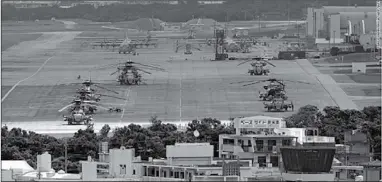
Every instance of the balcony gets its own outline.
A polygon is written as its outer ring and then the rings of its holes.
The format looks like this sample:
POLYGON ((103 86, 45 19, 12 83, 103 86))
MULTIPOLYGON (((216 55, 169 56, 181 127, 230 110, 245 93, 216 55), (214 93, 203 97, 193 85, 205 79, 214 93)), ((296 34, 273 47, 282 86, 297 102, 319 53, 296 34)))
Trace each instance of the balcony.
POLYGON ((316 136, 306 136, 304 141, 302 142, 307 143, 335 143, 335 139, 334 137, 330 137, 316 136))

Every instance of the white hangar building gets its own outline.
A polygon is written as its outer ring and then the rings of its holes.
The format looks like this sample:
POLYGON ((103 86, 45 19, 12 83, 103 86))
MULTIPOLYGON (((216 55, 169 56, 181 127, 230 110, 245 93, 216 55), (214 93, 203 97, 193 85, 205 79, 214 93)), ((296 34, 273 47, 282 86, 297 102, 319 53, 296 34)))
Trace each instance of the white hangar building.
POLYGON ((359 35, 367 34, 376 30, 376 6, 365 6, 361 7, 353 6, 346 7, 342 6, 324 6, 318 9, 314 8, 307 8, 307 35, 316 38, 325 38, 330 37, 330 41, 342 42, 346 35, 355 34, 359 35))

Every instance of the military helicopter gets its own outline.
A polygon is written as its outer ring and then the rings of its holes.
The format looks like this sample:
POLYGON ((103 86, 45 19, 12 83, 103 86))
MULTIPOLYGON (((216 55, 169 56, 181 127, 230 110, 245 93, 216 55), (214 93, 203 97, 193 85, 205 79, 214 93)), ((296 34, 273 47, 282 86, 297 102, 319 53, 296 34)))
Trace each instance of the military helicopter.
POLYGON ((77 95, 77 99, 80 99, 84 101, 93 101, 98 102, 102 99, 100 99, 102 96, 114 98, 125 100, 126 100, 126 99, 114 96, 102 94, 92 93, 94 92, 84 90, 80 90, 76 92, 80 95, 77 95))
POLYGON ((90 77, 90 80, 86 80, 83 82, 81 83, 85 86, 78 91, 84 91, 95 92, 96 90, 90 87, 92 86, 92 85, 99 88, 104 89, 104 90, 112 92, 116 94, 120 94, 117 92, 104 87, 98 85, 99 83, 92 82, 91 79, 90 77))
POLYGON ((292 101, 290 102, 287 101, 282 98, 274 98, 270 101, 266 102, 263 103, 265 109, 266 107, 267 111, 275 111, 280 112, 284 110, 284 111, 288 111, 289 107, 293 112, 294 110, 294 106, 292 101))
POLYGON ((99 83, 92 82, 91 80, 87 80, 82 83, 85 86, 77 90, 77 93, 80 94, 76 97, 82 100, 96 101, 96 102, 100 101, 100 97, 104 96, 106 97, 110 97, 120 99, 124 99, 119 97, 109 95, 101 94, 96 93, 96 90, 90 87, 93 85, 96 87, 103 89, 107 91, 112 92, 116 94, 120 94, 117 92, 104 87, 97 85, 99 83))
POLYGON ((257 84, 263 82, 270 82, 269 85, 265 85, 263 88, 267 91, 263 92, 260 92, 259 90, 259 98, 263 100, 264 101, 270 101, 274 99, 275 98, 282 98, 283 100, 287 100, 288 98, 286 95, 285 87, 286 87, 285 83, 283 83, 287 81, 289 82, 293 82, 307 84, 312 84, 310 83, 300 81, 280 80, 278 79, 273 78, 264 80, 256 81, 247 81, 235 82, 238 83, 248 83, 242 86, 247 86, 257 84))
POLYGON ((59 110, 59 112, 61 112, 69 108, 69 111, 70 115, 68 116, 63 115, 64 121, 67 121, 69 125, 76 124, 83 124, 88 125, 93 119, 89 112, 86 112, 86 109, 84 105, 82 105, 83 100, 82 102, 80 99, 76 99, 69 105, 59 110))
POLYGON ((138 63, 130 61, 128 61, 124 63, 110 64, 105 66, 117 66, 117 70, 110 75, 114 75, 115 73, 119 73, 117 80, 120 84, 121 85, 138 85, 142 83, 142 75, 138 72, 142 72, 147 74, 151 74, 151 73, 143 69, 147 69, 157 71, 166 71, 162 68, 160 68, 155 66, 138 63))
POLYGON ((238 64, 237 66, 239 66, 248 62, 255 60, 254 62, 250 63, 252 67, 252 68, 248 70, 248 72, 251 76, 254 75, 268 75, 269 71, 270 73, 269 69, 268 69, 264 67, 268 64, 274 66, 272 67, 276 67, 276 66, 268 61, 265 60, 261 58, 253 58, 248 60, 247 60, 238 64))

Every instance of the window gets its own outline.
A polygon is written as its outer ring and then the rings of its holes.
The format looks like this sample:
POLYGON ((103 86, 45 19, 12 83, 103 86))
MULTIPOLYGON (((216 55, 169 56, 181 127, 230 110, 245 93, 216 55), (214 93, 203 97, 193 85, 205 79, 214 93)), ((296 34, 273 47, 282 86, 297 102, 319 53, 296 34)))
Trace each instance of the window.
POLYGON ((282 146, 290 146, 291 145, 291 141, 289 140, 282 140, 282 146))
POLYGON ((340 178, 340 172, 336 172, 335 175, 336 178, 340 178))
POLYGON ((279 157, 277 156, 271 156, 270 159, 271 164, 272 162, 272 167, 279 167, 279 157))
POLYGON ((266 156, 258 156, 258 161, 259 167, 266 167, 266 156))
POLYGON ((234 144, 234 140, 232 139, 223 139, 223 144, 229 144, 233 145, 234 144))
POLYGON ((263 151, 264 145, 264 141, 262 140, 256 140, 256 150, 259 151, 263 151))
POLYGON ((313 134, 313 130, 306 130, 306 136, 313 136, 314 132, 313 134))
POLYGON ((122 175, 126 174, 126 165, 125 164, 121 164, 120 167, 120 174, 122 175))
POLYGON ((133 171, 133 175, 137 174, 136 173, 135 168, 133 171))
POLYGON ((273 146, 276 146, 276 140, 268 140, 268 151, 273 151, 273 146))

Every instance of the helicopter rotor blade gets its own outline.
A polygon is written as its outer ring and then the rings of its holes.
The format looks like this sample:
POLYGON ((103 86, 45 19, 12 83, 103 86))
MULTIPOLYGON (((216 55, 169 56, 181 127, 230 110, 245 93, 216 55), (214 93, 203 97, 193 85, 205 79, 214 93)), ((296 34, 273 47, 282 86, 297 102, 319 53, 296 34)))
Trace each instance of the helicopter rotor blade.
POLYGON ((101 94, 96 94, 102 96, 115 98, 123 100, 127 100, 128 99, 124 98, 113 96, 101 94))
POLYGON ((99 66, 100 67, 96 67, 94 68, 98 70, 101 69, 106 69, 112 67, 118 66, 120 63, 112 63, 114 64, 110 64, 99 66))
POLYGON ((114 75, 115 73, 119 72, 119 68, 118 70, 110 74, 110 75, 114 75))
POLYGON ((250 61, 253 61, 251 60, 246 60, 246 61, 239 63, 237 66, 244 64, 250 61))
POLYGON ((107 88, 97 85, 93 85, 95 86, 102 89, 109 91, 114 93, 119 94, 119 93, 113 90, 111 90, 107 88))
POLYGON ((136 69, 138 70, 148 74, 152 74, 150 72, 143 70, 139 68, 136 69))
POLYGON ((74 104, 70 104, 66 106, 65 106, 59 110, 57 111, 60 112, 61 112, 72 106, 74 104))
POLYGON ((251 83, 243 85, 244 86, 248 86, 253 85, 259 83, 257 82, 253 82, 255 83, 251 83))
POLYGON ((257 82, 252 80, 250 81, 245 81, 233 82, 229 84, 237 84, 244 83, 257 82))
POLYGON ((265 62, 273 66, 273 67, 277 67, 275 65, 270 62, 266 60, 262 60, 265 62))
POLYGON ((162 68, 149 65, 142 64, 140 63, 135 63, 143 66, 149 67, 160 70, 165 70, 162 68))
POLYGON ((284 80, 282 81, 292 82, 306 84, 311 84, 311 83, 300 81, 284 80))

